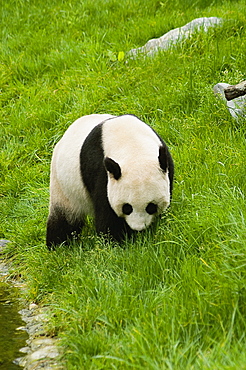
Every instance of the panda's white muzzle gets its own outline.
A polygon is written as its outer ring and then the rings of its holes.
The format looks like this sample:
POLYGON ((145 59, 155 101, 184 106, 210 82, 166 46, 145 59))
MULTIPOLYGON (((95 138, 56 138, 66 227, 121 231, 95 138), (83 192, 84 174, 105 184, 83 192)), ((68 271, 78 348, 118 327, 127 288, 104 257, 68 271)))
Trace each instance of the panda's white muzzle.
POLYGON ((145 215, 134 214, 134 213, 126 217, 125 220, 132 230, 138 231, 142 231, 148 227, 151 223, 153 219, 153 216, 144 214, 145 215))

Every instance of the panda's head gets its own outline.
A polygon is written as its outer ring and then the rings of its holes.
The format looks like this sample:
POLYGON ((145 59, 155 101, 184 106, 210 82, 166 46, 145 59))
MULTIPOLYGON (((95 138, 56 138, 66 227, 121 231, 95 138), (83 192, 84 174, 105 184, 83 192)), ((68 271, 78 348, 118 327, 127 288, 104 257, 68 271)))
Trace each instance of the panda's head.
POLYGON ((141 164, 137 163, 122 163, 121 166, 111 158, 105 157, 104 162, 108 175, 107 195, 110 205, 118 217, 124 218, 129 227, 133 230, 139 231, 143 230, 149 226, 157 215, 163 212, 170 205, 170 183, 168 175, 168 170, 166 164, 161 163, 161 153, 155 162, 144 159, 141 164))

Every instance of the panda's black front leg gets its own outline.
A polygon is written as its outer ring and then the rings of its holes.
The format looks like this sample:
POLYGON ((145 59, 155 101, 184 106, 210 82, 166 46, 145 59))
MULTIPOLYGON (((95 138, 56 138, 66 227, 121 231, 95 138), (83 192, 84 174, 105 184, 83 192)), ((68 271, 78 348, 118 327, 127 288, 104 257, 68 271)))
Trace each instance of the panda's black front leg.
POLYGON ((115 240, 119 242, 123 240, 127 236, 131 235, 132 231, 126 223, 124 219, 120 217, 118 217, 111 207, 107 199, 103 202, 101 197, 101 201, 94 204, 95 210, 95 218, 96 230, 98 234, 110 235, 115 240))
POLYGON ((79 234, 83 225, 82 221, 69 222, 66 216, 64 211, 59 207, 55 207, 50 213, 47 223, 46 242, 47 247, 51 250, 55 248, 58 245, 65 242, 66 243, 71 240, 74 234, 79 234))

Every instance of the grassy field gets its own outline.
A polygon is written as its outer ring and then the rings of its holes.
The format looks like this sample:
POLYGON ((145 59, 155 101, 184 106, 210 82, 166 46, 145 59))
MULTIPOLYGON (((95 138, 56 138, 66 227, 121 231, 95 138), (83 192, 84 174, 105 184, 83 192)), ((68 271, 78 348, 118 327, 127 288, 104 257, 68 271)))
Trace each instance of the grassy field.
POLYGON ((246 254, 246 211, 245 120, 234 121, 223 103, 213 95, 212 86, 219 82, 236 83, 246 78, 246 0, 216 1, 209 0, 187 1, 124 0, 44 1, 6 0, 1 9, 1 49, 0 188, 0 238, 12 240, 7 252, 14 264, 14 273, 23 276, 28 285, 27 298, 50 307, 50 320, 47 330, 61 338, 65 349, 63 359, 66 369, 246 369, 246 254), (80 240, 69 247, 60 247, 49 253, 45 246, 45 229, 48 212, 49 182, 49 166, 53 148, 68 126, 78 117, 89 113, 135 114, 155 128, 169 146, 175 163, 175 179, 172 205, 167 214, 163 216, 155 232, 148 230, 133 243, 129 242, 123 248, 104 243, 95 233, 93 221, 89 220, 80 240), (224 19, 223 24, 204 33, 200 32, 171 50, 160 53, 153 58, 130 60, 118 58, 119 53, 144 45, 150 38, 157 37, 198 17, 218 16, 224 19))

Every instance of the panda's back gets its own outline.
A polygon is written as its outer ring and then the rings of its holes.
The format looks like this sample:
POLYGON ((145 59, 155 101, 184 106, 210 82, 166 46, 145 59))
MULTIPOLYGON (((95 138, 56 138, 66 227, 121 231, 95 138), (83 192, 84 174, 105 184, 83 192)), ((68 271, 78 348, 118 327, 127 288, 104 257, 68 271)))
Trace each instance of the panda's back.
POLYGON ((51 203, 55 204, 65 200, 68 208, 73 209, 74 213, 79 214, 81 211, 81 204, 84 204, 84 214, 92 214, 92 205, 89 199, 88 193, 82 181, 80 170, 80 154, 83 143, 94 127, 113 116, 108 114, 92 114, 94 115, 84 116, 78 119, 70 126, 56 145, 54 149, 51 166, 51 184, 50 182, 51 203))
MULTIPOLYGON (((62 198, 67 204, 67 208, 71 209, 78 215, 93 213, 93 208, 88 189, 84 182, 84 174, 81 173, 81 150, 87 145, 83 145, 85 141, 92 144, 87 148, 95 157, 95 151, 91 151, 91 146, 102 147, 102 152, 99 151, 98 158, 93 158, 94 163, 98 162, 97 166, 103 164, 103 157, 110 157, 121 165, 123 170, 129 171, 129 163, 131 166, 131 171, 140 170, 139 165, 143 168, 145 173, 149 164, 159 166, 158 160, 159 148, 161 145, 161 140, 153 130, 147 125, 136 117, 131 115, 115 116, 108 114, 92 114, 94 115, 84 116, 78 119, 69 127, 55 147, 53 154, 51 168, 51 203, 58 203, 62 198), (100 136, 94 141, 95 129, 101 123, 100 136), (81 206, 83 203, 83 211, 81 206)), ((99 167, 95 166, 89 170, 89 177, 94 179, 99 167)))
POLYGON ((81 117, 75 121, 75 122, 70 125, 64 134, 59 143, 63 141, 66 146, 70 145, 70 141, 71 142, 71 146, 76 147, 77 142, 81 149, 81 147, 86 137, 87 137, 94 127, 101 123, 110 118, 112 118, 115 116, 108 114, 91 114, 93 115, 88 115, 81 117))
POLYGON ((133 163, 135 158, 139 160, 143 159, 143 161, 150 160, 158 160, 159 148, 162 144, 160 139, 152 128, 133 115, 122 115, 106 121, 103 125, 102 138, 105 156, 107 156, 119 163, 126 161, 133 163))

